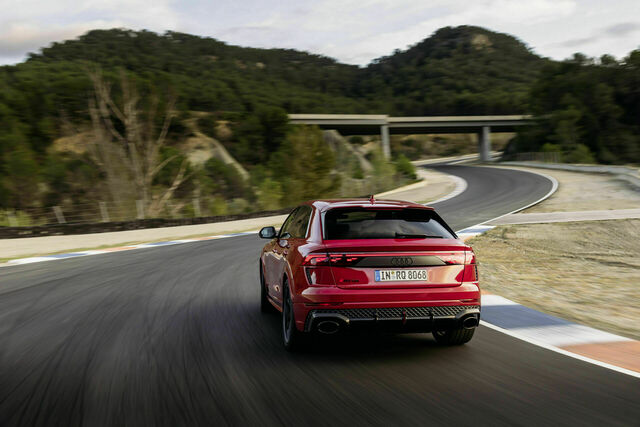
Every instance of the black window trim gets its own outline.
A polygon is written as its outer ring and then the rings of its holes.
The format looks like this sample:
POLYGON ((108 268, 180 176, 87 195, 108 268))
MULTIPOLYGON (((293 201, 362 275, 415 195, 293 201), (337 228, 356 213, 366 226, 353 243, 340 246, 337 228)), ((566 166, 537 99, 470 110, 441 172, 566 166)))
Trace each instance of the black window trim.
POLYGON ((298 237, 304 239, 308 237, 309 230, 309 226, 313 210, 309 205, 302 205, 298 208, 308 210, 305 214, 307 223, 306 224, 305 230, 302 237, 298 237))
POLYGON ((280 239, 282 235, 282 231, 283 231, 286 225, 288 225, 288 221, 293 218, 297 211, 298 211, 299 207, 295 207, 287 217, 278 231, 277 238, 280 239))
MULTIPOLYGON (((323 240, 333 240, 327 238, 326 235, 325 218, 327 213, 335 209, 339 209, 352 210, 359 209, 366 210, 371 209, 375 210, 381 208, 360 206, 358 207, 340 207, 330 208, 325 210, 321 212, 321 234, 323 240)), ((451 229, 451 228, 434 209, 425 209, 410 207, 402 207, 399 209, 412 209, 430 211, 438 221, 445 229, 451 233, 454 239, 459 239, 457 233, 451 229)))
POLYGON ((300 205, 293 210, 285 220, 281 228, 278 233, 278 238, 280 239, 285 225, 287 225, 287 221, 291 218, 293 221, 300 210, 304 209, 308 209, 307 216, 307 222, 305 230, 304 235, 300 237, 298 236, 291 236, 291 238, 299 238, 304 239, 308 237, 310 229, 311 220, 313 216, 313 210, 314 210, 311 206, 307 205, 300 205))

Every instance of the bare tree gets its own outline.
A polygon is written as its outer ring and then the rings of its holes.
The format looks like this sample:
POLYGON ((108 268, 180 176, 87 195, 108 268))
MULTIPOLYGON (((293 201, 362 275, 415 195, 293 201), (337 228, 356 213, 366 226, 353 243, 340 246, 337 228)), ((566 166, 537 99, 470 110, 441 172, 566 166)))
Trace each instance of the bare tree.
POLYGON ((89 152, 93 160, 106 176, 106 185, 110 196, 114 202, 127 202, 135 199, 143 201, 146 213, 150 216, 154 216, 161 212, 180 185, 188 179, 186 158, 182 163, 171 184, 162 191, 152 191, 154 177, 173 160, 176 155, 161 161, 160 150, 166 144, 168 131, 174 112, 175 98, 170 99, 164 108, 162 124, 159 130, 156 121, 160 102, 157 96, 151 96, 147 110, 143 111, 140 105, 140 98, 135 88, 123 71, 121 75, 121 102, 117 104, 111 94, 111 86, 104 79, 99 69, 87 71, 93 84, 94 92, 88 103, 92 122, 93 139, 89 145, 89 152))

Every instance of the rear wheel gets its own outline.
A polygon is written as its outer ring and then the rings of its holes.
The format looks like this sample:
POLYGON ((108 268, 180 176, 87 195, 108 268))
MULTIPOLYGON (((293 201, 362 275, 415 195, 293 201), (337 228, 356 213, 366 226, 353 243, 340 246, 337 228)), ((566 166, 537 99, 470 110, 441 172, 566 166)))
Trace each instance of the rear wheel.
POLYGON ((475 332, 475 328, 471 329, 466 329, 462 327, 455 328, 441 331, 433 331, 433 335, 435 339, 439 344, 444 345, 460 345, 469 342, 472 338, 475 332))
POLYGON ((270 302, 269 302, 267 294, 265 285, 263 267, 262 263, 260 263, 260 269, 259 273, 261 293, 260 306, 261 312, 266 313, 274 311, 274 308, 270 302))
POLYGON ((286 277, 283 280, 283 295, 282 318, 283 344, 286 350, 291 351, 295 351, 302 348, 304 336, 296 327, 292 299, 288 284, 286 277))

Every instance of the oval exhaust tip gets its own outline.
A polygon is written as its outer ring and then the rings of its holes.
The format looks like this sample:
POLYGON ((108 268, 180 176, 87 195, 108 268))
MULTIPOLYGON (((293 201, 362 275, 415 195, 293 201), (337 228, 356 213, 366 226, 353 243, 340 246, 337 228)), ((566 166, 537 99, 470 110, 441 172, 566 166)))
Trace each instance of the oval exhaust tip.
POLYGON ((478 326, 479 323, 478 320, 475 316, 469 316, 463 320, 462 324, 465 329, 472 329, 478 326))
POLYGON ((326 320, 328 321, 322 321, 318 323, 317 328, 316 328, 318 332, 325 334, 334 334, 338 332, 340 328, 340 326, 337 322, 330 320, 326 320))

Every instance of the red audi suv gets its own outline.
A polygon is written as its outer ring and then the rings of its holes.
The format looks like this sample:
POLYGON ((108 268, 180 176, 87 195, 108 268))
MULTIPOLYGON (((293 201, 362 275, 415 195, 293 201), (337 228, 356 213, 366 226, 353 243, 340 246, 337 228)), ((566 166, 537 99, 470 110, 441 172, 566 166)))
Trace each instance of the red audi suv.
POLYGON ((259 233, 262 238, 269 239, 260 256, 261 310, 266 311, 276 309, 282 313, 282 332, 285 349, 292 350, 301 345, 307 335, 312 333, 329 334, 369 327, 383 328, 399 332, 431 332, 439 343, 451 345, 466 343, 471 339, 480 319, 480 293, 475 255, 473 249, 457 238, 455 233, 432 208, 409 202, 389 200, 372 199, 324 200, 309 201, 294 209, 277 232, 274 227, 265 227, 259 233))

